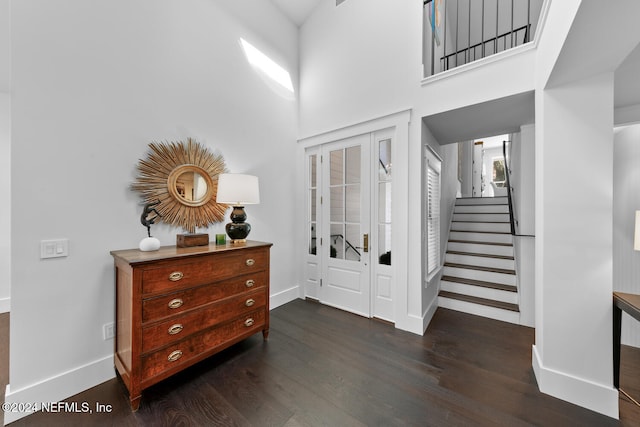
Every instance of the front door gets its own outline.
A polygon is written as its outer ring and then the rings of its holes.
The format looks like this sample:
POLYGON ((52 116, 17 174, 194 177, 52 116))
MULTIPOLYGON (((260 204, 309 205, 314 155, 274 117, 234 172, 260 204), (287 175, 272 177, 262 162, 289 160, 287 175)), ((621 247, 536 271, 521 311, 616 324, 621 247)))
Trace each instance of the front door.
POLYGON ((369 317, 371 312, 370 295, 370 260, 369 245, 370 223, 370 135, 366 134, 322 146, 322 174, 324 178, 322 189, 322 237, 321 256, 323 269, 320 293, 320 302, 369 317))

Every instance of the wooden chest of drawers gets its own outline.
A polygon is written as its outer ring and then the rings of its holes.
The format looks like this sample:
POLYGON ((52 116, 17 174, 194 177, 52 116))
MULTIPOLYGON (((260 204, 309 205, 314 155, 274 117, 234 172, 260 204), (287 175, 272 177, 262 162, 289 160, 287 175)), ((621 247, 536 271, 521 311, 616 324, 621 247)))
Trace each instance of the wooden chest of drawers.
POLYGON ((115 366, 129 392, 132 410, 137 410, 140 403, 142 390, 260 331, 266 340, 269 329, 269 257, 270 243, 249 241, 241 244, 213 245, 187 248, 163 247, 158 251, 144 252, 133 250, 111 251, 115 265, 116 291, 116 315, 115 366))

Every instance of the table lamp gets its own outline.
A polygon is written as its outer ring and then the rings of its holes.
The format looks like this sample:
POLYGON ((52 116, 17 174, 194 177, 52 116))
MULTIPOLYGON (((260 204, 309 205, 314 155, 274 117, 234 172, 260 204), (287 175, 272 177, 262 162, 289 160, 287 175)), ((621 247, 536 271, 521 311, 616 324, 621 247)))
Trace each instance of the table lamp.
POLYGON ((226 231, 232 243, 246 242, 246 238, 251 230, 251 225, 245 222, 247 217, 244 208, 245 205, 259 203, 259 182, 256 176, 241 174, 230 174, 227 173, 218 175, 217 197, 216 199, 217 203, 230 204, 233 208, 230 218, 232 222, 226 225, 226 231))

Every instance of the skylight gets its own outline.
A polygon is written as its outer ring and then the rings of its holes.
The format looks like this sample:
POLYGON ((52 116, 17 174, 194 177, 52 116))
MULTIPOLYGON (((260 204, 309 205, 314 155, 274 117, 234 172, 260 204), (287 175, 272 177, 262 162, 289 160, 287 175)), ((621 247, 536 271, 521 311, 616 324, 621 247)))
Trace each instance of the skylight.
POLYGON ((259 50, 242 38, 240 40, 246 56, 250 64, 257 68, 269 77, 289 91, 294 92, 294 90, 289 72, 275 62, 259 50))

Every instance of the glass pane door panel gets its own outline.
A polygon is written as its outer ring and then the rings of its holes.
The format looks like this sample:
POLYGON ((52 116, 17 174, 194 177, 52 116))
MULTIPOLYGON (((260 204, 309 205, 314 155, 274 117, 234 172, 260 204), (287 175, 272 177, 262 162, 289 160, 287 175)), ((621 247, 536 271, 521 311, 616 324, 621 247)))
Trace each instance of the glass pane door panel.
POLYGON ((346 227, 345 255, 345 259, 353 261, 360 261, 361 252, 361 248, 358 247, 360 242, 360 224, 347 224, 346 227))
POLYGON ((346 177, 345 184, 355 184, 361 182, 361 146, 354 146, 346 149, 346 177))
POLYGON ((391 180, 391 139, 386 139, 379 142, 379 162, 378 166, 379 172, 379 181, 391 180))
POLYGON ((330 258, 344 259, 345 250, 344 249, 344 224, 331 224, 330 229, 331 230, 330 237, 330 258))
POLYGON ((355 185, 349 185, 345 187, 346 195, 346 209, 345 216, 346 222, 353 223, 360 223, 360 184, 355 185))
POLYGON ((307 230, 309 230, 308 241, 308 253, 315 256, 317 252, 316 245, 317 247, 316 235, 318 215, 317 211, 318 207, 317 198, 318 195, 317 190, 317 161, 318 157, 315 153, 308 156, 308 165, 309 169, 308 180, 308 203, 307 210, 308 208, 307 219, 308 223, 307 230))
POLYGON ((344 182, 344 163, 343 159, 344 155, 344 150, 336 150, 330 152, 330 185, 342 185, 344 182))
POLYGON ((378 188, 379 186, 379 196, 378 217, 380 223, 391 223, 391 182, 380 182, 378 188))
POLYGON ((378 143, 378 216, 377 239, 378 245, 377 252, 379 264, 391 265, 391 233, 392 191, 392 184, 391 182, 392 176, 391 145, 392 139, 381 139, 378 143))
POLYGON ((378 245, 379 263, 382 264, 391 265, 391 224, 382 224, 378 226, 379 239, 378 237, 378 245))
POLYGON ((316 225, 312 223, 311 225, 310 234, 309 250, 309 254, 316 255, 317 253, 317 246, 316 229, 316 225))
POLYGON ((309 167, 310 173, 310 186, 313 187, 317 187, 317 172, 316 159, 316 155, 312 155, 309 157, 310 165, 309 164, 310 168, 309 167))
POLYGON ((344 189, 342 186, 330 187, 330 222, 344 222, 345 215, 344 202, 344 189))
POLYGON ((316 208, 317 210, 316 202, 317 190, 314 188, 310 190, 310 196, 311 208, 310 206, 311 212, 310 211, 311 222, 315 223, 317 220, 317 213, 316 208))
POLYGON ((330 180, 329 191, 330 197, 329 216, 331 232, 331 257, 341 259, 360 262, 360 253, 358 247, 360 243, 361 221, 361 205, 362 201, 361 186, 361 146, 353 146, 330 152, 330 180))

